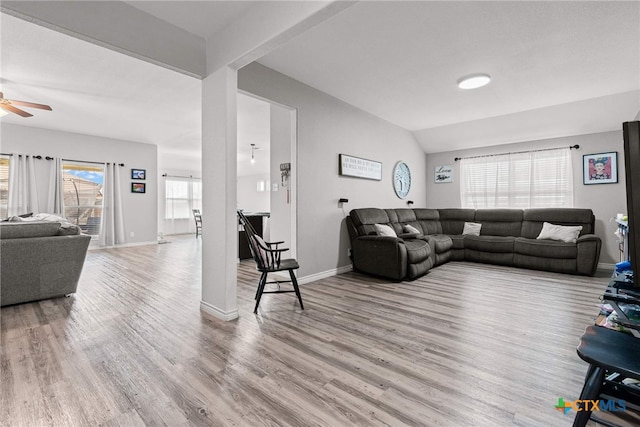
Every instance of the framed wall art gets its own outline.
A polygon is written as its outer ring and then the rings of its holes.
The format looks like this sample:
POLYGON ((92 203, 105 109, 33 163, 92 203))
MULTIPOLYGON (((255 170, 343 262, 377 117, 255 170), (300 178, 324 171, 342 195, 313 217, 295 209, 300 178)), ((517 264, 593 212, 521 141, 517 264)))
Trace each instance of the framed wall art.
POLYGON ((343 154, 339 154, 339 175, 360 178, 376 180, 382 180, 382 163, 380 162, 360 158, 343 154))
POLYGON ((140 180, 145 180, 146 178, 146 170, 144 169, 131 169, 131 179, 140 180))
POLYGON ((131 183, 131 192, 134 193, 145 193, 146 191, 146 184, 144 183, 131 183))
POLYGON ((436 183, 453 183, 453 169, 451 165, 442 165, 440 166, 435 166, 434 177, 436 183))
POLYGON ((602 153, 583 155, 583 183, 586 185, 597 184, 618 183, 617 156, 617 152, 609 152, 607 153, 602 153))

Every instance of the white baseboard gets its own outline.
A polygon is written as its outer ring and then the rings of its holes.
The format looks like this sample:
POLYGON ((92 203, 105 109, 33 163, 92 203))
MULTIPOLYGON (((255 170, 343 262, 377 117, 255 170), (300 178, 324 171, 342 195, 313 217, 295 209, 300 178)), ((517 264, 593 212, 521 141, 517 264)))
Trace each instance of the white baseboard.
POLYGON ((157 239, 153 241, 139 242, 131 243, 127 243, 109 246, 102 246, 98 245, 94 246, 90 245, 89 250, 106 249, 120 248, 141 246, 154 245, 158 244, 158 243, 157 239))
POLYGON ((329 270, 317 273, 312 274, 307 276, 297 278, 299 284, 306 284, 315 281, 333 276, 351 271, 354 267, 350 264, 348 265, 329 270))
POLYGON ((202 311, 224 321, 230 321, 235 319, 239 317, 239 313, 237 308, 229 312, 225 312, 210 304, 204 301, 200 301, 200 307, 202 311))
POLYGON ((605 263, 598 263, 597 269, 599 270, 603 270, 613 272, 613 271, 615 268, 615 264, 605 263))

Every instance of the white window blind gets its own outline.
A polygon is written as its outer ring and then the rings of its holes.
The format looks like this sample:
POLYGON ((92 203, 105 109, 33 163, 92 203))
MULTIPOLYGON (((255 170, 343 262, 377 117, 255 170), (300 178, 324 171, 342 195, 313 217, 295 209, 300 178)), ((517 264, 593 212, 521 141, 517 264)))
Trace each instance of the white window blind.
POLYGON ((573 207, 573 171, 569 147, 556 149, 461 159, 460 168, 460 187, 462 208, 535 208, 558 207, 573 207))
POLYGON ((192 209, 201 209, 202 201, 202 184, 200 180, 193 179, 167 178, 165 184, 165 219, 169 220, 178 219, 189 219, 193 218, 192 209))

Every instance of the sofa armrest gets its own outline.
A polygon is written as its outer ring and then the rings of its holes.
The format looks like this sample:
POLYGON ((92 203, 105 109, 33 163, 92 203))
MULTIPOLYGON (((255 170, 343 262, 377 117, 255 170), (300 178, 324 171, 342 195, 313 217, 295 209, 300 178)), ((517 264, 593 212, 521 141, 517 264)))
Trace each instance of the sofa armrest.
POLYGON ((378 242, 385 242, 402 243, 404 242, 403 238, 400 237, 382 236, 376 234, 372 234, 372 235, 361 236, 356 238, 353 242, 357 241, 378 242))
POLYGON ((353 264, 356 270, 389 278, 396 280, 401 280, 406 276, 407 266, 407 252, 403 240, 399 238, 384 236, 362 236, 355 239, 352 246, 353 264))
POLYGON ((422 238, 424 235, 420 233, 400 233, 402 234, 398 234, 398 237, 402 239, 422 239, 422 238))
POLYGON ((577 247, 577 273, 592 276, 595 274, 598 264, 601 247, 601 239, 597 236, 593 234, 586 234, 578 238, 576 243, 577 247))
POLYGON ((594 234, 586 234, 584 235, 579 237, 576 242, 578 244, 585 242, 594 241, 601 242, 601 239, 597 236, 594 234))

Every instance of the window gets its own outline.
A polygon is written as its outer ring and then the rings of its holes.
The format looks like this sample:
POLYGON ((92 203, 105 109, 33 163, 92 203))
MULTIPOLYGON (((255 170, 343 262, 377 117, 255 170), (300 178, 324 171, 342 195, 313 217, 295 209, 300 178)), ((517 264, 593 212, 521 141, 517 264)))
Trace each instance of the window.
POLYGON ((103 196, 104 170, 104 165, 80 162, 63 162, 63 181, 65 216, 67 220, 79 226, 86 233, 93 236, 99 235, 101 222, 103 196))
POLYGON ((0 156, 0 218, 6 218, 8 215, 8 192, 9 184, 8 186, 9 178, 9 157, 5 156, 0 156))
POLYGON ((460 166, 460 180, 461 202, 463 208, 533 208, 556 207, 573 207, 573 171, 569 148, 546 150, 462 159, 460 166))
POLYGON ((166 190, 165 197, 165 219, 192 219, 192 209, 202 209, 202 185, 201 180, 172 178, 167 178, 165 185, 166 190))

